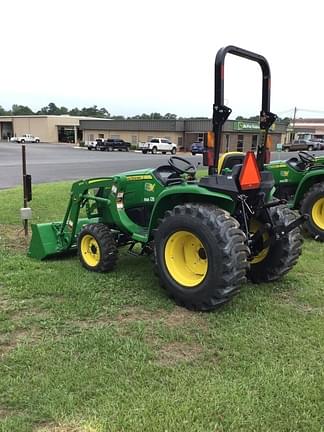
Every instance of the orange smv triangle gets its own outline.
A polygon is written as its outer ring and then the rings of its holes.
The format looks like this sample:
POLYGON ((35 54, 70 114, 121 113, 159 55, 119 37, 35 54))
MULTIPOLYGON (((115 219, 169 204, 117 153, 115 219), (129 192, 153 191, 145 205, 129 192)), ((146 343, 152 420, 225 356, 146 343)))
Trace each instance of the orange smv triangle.
POLYGON ((240 175, 239 180, 240 186, 242 190, 256 189, 260 187, 261 181, 261 177, 260 173, 254 153, 255 152, 249 151, 246 154, 243 165, 240 175))

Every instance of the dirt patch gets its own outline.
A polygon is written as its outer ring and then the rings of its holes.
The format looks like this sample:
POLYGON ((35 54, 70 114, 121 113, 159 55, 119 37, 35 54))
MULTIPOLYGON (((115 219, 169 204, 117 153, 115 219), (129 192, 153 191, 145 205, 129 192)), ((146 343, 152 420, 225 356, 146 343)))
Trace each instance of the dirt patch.
POLYGON ((165 311, 163 310, 149 311, 141 309, 138 307, 127 307, 117 316, 115 320, 120 323, 125 323, 137 321, 157 321, 162 319, 165 315, 165 311))
POLYGON ((173 366, 179 363, 186 363, 191 362, 195 360, 200 357, 203 352, 203 348, 197 344, 191 344, 176 342, 172 342, 162 346, 157 353, 157 364, 164 366, 173 366))
POLYGON ((41 339, 41 331, 34 329, 31 330, 19 329, 5 335, 0 335, 0 358, 4 356, 19 346, 23 344, 33 344, 41 339))
POLYGON ((309 304, 305 303, 301 303, 296 299, 292 293, 288 292, 283 292, 278 295, 278 297, 281 303, 290 305, 299 311, 306 314, 309 313, 313 313, 317 314, 324 315, 324 308, 320 307, 315 307, 309 304))
POLYGON ((33 432, 96 432, 96 429, 93 428, 88 426, 65 425, 61 424, 45 423, 40 424, 42 425, 37 425, 33 430, 33 432))
POLYGON ((12 411, 6 408, 2 407, 0 407, 0 419, 4 419, 11 416, 13 414, 12 411))
POLYGON ((193 312, 183 308, 176 306, 171 313, 165 315, 164 320, 165 325, 171 328, 182 327, 188 326, 188 325, 196 327, 200 329, 207 328, 207 324, 203 318, 203 314, 197 312, 193 312))
POLYGON ((30 238, 25 238, 24 233, 23 227, 20 225, 8 225, 0 224, 0 245, 3 245, 5 249, 9 250, 20 251, 26 251, 29 243, 30 238))

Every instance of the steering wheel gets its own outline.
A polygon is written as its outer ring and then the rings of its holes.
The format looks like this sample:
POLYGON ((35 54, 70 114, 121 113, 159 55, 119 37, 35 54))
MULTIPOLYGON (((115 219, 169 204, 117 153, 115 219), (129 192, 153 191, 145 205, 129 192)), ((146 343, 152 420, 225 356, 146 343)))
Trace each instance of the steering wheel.
POLYGON ((300 151, 298 154, 298 155, 302 162, 303 162, 308 165, 313 165, 315 163, 316 159, 314 156, 309 153, 305 151, 300 151))
POLYGON ((171 156, 168 162, 171 167, 179 174, 184 174, 193 175, 197 172, 195 166, 185 159, 177 156, 173 156, 172 158, 171 156))

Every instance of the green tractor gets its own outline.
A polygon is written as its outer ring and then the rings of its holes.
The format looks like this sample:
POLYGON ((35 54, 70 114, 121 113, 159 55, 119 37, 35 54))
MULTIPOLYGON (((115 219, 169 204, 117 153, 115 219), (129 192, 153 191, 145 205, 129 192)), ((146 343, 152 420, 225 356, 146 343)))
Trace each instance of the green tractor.
POLYGON ((77 250, 82 265, 89 270, 99 272, 112 271, 116 266, 119 247, 128 246, 131 253, 151 255, 155 270, 167 292, 178 304, 192 310, 207 311, 227 302, 236 294, 247 278, 256 283, 274 281, 286 274, 296 263, 301 252, 302 240, 299 225, 303 223, 304 217, 296 218, 295 213, 272 196, 274 182, 272 174, 264 169, 265 145, 268 131, 276 116, 270 112, 270 70, 267 60, 259 55, 230 45, 218 51, 215 62, 215 99, 213 107, 213 128, 214 146, 208 148, 205 157, 209 170, 208 176, 196 180, 196 168, 188 161, 180 157, 171 157, 168 164, 157 168, 127 172, 104 178, 95 178, 76 182, 72 186, 70 199, 63 222, 32 225, 32 238, 29 250, 30 257, 41 259, 73 250, 77 250), (223 125, 232 110, 224 105, 224 67, 225 57, 228 53, 254 61, 260 65, 263 77, 262 104, 260 119, 261 139, 256 158, 253 152, 248 152, 242 164, 235 166, 230 175, 218 175, 216 169, 223 125))
MULTIPOLYGON (((324 156, 317 157, 306 151, 300 151, 297 157, 292 157, 286 160, 273 161, 265 165, 265 169, 272 173, 275 181, 275 189, 274 196, 281 200, 285 200, 290 208, 295 210, 299 210, 301 214, 309 215, 303 225, 305 230, 314 238, 320 241, 324 241, 324 156)), ((231 152, 224 155, 220 158, 218 166, 219 172, 229 173, 235 164, 242 163, 245 157, 244 153, 236 152, 231 152)))

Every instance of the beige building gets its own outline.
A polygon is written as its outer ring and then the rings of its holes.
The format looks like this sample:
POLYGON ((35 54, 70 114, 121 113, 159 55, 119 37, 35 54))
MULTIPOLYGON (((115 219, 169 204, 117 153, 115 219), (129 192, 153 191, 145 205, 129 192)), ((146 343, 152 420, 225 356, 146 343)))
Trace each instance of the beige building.
POLYGON ((48 115, 27 115, 23 116, 0 116, 0 137, 3 141, 14 136, 20 136, 27 133, 39 137, 41 142, 57 143, 58 142, 76 142, 82 140, 82 134, 79 127, 81 121, 84 117, 71 116, 65 115, 56 116, 48 115))
MULTIPOLYGON (((208 119, 160 120, 126 120, 104 119, 63 115, 59 116, 41 115, 27 115, 25 116, 0 116, 0 136, 4 141, 13 136, 20 136, 27 133, 39 137, 41 142, 55 143, 60 142, 78 143, 83 142, 85 144, 98 138, 119 138, 129 142, 135 146, 140 142, 145 142, 154 137, 165 137, 178 145, 178 149, 190 150, 191 144, 196 141, 203 141, 205 133, 212 130, 212 121, 208 119)), ((259 138, 259 126, 258 122, 247 120, 234 121, 229 120, 225 122, 221 151, 244 151, 256 148, 259 138)), ((283 142, 286 135, 286 124, 277 123, 271 129, 273 147, 278 143, 283 142)))

